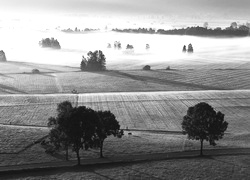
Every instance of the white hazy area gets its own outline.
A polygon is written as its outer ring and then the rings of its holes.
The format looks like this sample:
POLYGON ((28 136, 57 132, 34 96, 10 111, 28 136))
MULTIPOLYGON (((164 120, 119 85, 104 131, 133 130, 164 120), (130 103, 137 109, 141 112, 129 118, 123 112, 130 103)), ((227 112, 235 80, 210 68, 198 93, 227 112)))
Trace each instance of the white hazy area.
MULTIPOLYGON (((221 68, 226 68, 225 64, 235 64, 241 65, 250 61, 250 37, 238 38, 213 38, 189 36, 146 34, 138 34, 116 33, 109 30, 116 27, 121 28, 133 28, 144 27, 148 28, 152 26, 157 29, 162 27, 161 19, 153 24, 142 20, 138 20, 138 24, 127 21, 122 21, 118 19, 112 19, 112 22, 105 21, 98 17, 93 18, 85 17, 84 21, 77 18, 70 22, 70 17, 61 18, 56 21, 49 18, 42 18, 42 19, 28 20, 13 19, 0 21, 0 50, 4 50, 8 61, 29 62, 43 64, 63 65, 68 66, 79 67, 81 60, 83 54, 86 58, 88 51, 102 50, 106 57, 106 64, 108 69, 140 69, 145 65, 149 65, 153 68, 164 69, 169 65, 174 68, 195 68, 194 65, 202 65, 203 69, 208 64, 224 64, 221 68), (61 46, 61 50, 55 50, 47 48, 41 48, 38 43, 42 38, 56 38, 61 46), (61 32, 60 30, 69 28, 73 29, 77 27, 81 29, 88 28, 100 28, 100 32, 95 32, 78 34, 61 32), (187 47, 190 42, 193 46, 194 50, 193 54, 182 53, 182 49, 185 44, 187 47), (115 41, 120 41, 122 45, 122 50, 116 50, 112 47, 115 41), (134 52, 130 53, 125 49, 127 44, 134 45, 134 52), (146 44, 150 44, 150 49, 146 51, 146 44), (111 49, 106 48, 108 43, 112 45, 111 49), (107 25, 108 30, 104 30, 107 25)), ((164 25, 165 28, 168 29, 167 25, 164 25)), ((235 65, 227 67, 237 67, 235 65)))

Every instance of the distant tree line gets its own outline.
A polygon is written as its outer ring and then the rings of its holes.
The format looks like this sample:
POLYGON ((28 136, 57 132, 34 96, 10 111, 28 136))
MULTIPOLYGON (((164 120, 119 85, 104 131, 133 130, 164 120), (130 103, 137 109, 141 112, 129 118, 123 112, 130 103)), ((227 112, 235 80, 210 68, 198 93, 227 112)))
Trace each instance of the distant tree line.
POLYGON ((43 40, 39 41, 39 44, 40 46, 46 48, 44 47, 48 47, 56 49, 61 49, 60 43, 59 43, 57 39, 51 38, 44 38, 46 39, 41 39, 43 40))
POLYGON ((82 30, 78 28, 76 26, 74 30, 70 28, 61 30, 62 32, 71 33, 82 33, 87 32, 98 31, 101 29, 96 29, 86 28, 83 30, 82 30))
POLYGON ((155 30, 151 28, 149 29, 144 28, 132 29, 113 29, 112 31, 118 32, 133 33, 137 33, 154 34, 158 34, 177 35, 185 35, 204 36, 249 36, 250 34, 250 25, 248 22, 246 25, 242 25, 238 26, 236 22, 233 22, 230 27, 223 29, 219 27, 214 29, 208 28, 208 24, 204 24, 204 27, 197 26, 195 27, 190 27, 178 29, 167 30, 161 29, 155 30))
POLYGON ((82 57, 82 60, 80 65, 80 69, 83 71, 101 71, 106 70, 106 60, 105 56, 101 50, 97 50, 93 52, 91 51, 90 50, 87 54, 88 57, 86 59, 83 55, 82 57))
POLYGON ((155 29, 149 28, 150 29, 145 28, 131 29, 119 29, 115 28, 117 29, 112 29, 112 31, 118 32, 133 33, 138 33, 151 34, 155 34, 156 33, 155 29))

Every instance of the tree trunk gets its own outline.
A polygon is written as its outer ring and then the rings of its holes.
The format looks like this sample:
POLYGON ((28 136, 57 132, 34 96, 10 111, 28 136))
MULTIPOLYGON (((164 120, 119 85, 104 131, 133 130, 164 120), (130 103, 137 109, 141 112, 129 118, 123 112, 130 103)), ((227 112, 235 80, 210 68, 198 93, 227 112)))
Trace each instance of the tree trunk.
POLYGON ((77 165, 81 165, 79 151, 79 149, 76 150, 77 160, 78 161, 77 165))
POLYGON ((203 139, 201 139, 200 142, 201 142, 200 155, 201 156, 203 156, 203 139))
POLYGON ((100 143, 100 158, 104 158, 103 153, 103 142, 105 141, 101 140, 100 143))
POLYGON ((68 158, 68 144, 66 144, 66 148, 65 146, 66 150, 66 152, 65 157, 66 155, 66 161, 70 160, 68 158))

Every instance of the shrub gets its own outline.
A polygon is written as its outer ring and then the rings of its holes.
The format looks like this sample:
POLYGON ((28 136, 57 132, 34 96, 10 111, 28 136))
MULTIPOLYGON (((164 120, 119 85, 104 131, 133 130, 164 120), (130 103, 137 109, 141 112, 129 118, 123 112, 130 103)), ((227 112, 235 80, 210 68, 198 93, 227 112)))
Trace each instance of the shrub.
POLYGON ((150 70, 152 68, 148 65, 147 65, 143 67, 143 70, 150 70))
POLYGON ((37 69, 33 69, 32 72, 34 74, 39 74, 41 72, 37 69))

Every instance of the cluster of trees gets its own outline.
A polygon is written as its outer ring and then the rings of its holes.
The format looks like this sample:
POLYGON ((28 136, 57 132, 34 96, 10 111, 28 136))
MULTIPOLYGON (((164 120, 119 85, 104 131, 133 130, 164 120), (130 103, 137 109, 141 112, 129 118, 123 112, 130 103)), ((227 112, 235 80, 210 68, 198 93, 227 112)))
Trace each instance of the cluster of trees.
POLYGON ((248 36, 249 34, 249 27, 243 25, 237 28, 234 28, 234 26, 231 26, 224 29, 220 28, 210 29, 203 27, 198 27, 200 26, 194 27, 190 27, 179 29, 167 30, 161 29, 157 30, 158 35, 159 34, 178 35, 186 35, 205 36, 248 36))
POLYGON ((120 41, 115 41, 114 44, 114 48, 117 49, 121 49, 122 48, 121 45, 120 41))
POLYGON ((6 56, 3 50, 0 50, 0 62, 2 62, 7 61, 6 56))
POLYGON ((193 47, 191 43, 188 45, 188 49, 186 49, 186 45, 183 46, 182 52, 187 53, 185 52, 192 53, 193 53, 194 49, 193 51, 193 47))
POLYGON ((73 107, 69 101, 65 101, 57 105, 57 117, 50 117, 48 120, 48 125, 51 129, 49 135, 49 139, 48 144, 53 146, 54 150, 66 150, 66 158, 68 161, 68 150, 71 149, 75 152, 77 157, 78 165, 80 165, 80 157, 79 153, 81 149, 86 150, 90 148, 100 148, 100 157, 103 158, 103 146, 104 142, 107 137, 112 135, 116 137, 121 138, 123 134, 123 130, 120 130, 120 125, 113 113, 109 111, 94 111, 93 109, 85 107, 86 106, 73 107))
POLYGON ((232 22, 230 26, 224 29, 223 29, 219 27, 214 29, 208 28, 208 24, 206 21, 203 26, 203 27, 198 26, 196 27, 190 27, 178 29, 174 29, 168 30, 161 29, 155 30, 151 28, 149 29, 144 28, 132 29, 114 29, 111 31, 119 32, 132 33, 136 33, 155 34, 159 34, 178 35, 186 35, 205 36, 249 36, 250 34, 250 23, 245 23, 247 24, 238 26, 236 22, 232 22))
MULTIPOLYGON (((116 119, 115 115, 109 111, 94 111, 93 109, 85 107, 86 106, 73 107, 69 101, 65 101, 57 105, 57 116, 48 118, 48 125, 50 128, 49 141, 43 144, 52 146, 54 151, 61 150, 65 150, 66 160, 68 160, 68 150, 72 149, 76 154, 79 166, 80 164, 80 157, 79 153, 81 149, 86 150, 90 148, 100 148, 100 157, 103 158, 103 145, 106 138, 112 135, 119 138, 123 136, 124 132, 120 128, 119 122, 116 119)), ((222 139, 228 126, 228 122, 224 120, 224 114, 219 111, 217 112, 208 104, 204 102, 200 102, 194 106, 188 108, 187 113, 183 118, 182 124, 182 130, 183 134, 187 134, 189 139, 200 141, 200 155, 203 155, 203 142, 207 141, 214 146, 216 145, 215 141, 222 139)))
POLYGON ((97 50, 93 52, 91 51, 90 50, 87 54, 88 57, 86 59, 83 55, 82 57, 82 60, 80 65, 80 69, 83 71, 101 71, 106 70, 106 60, 105 56, 101 50, 97 50))
POLYGON ((48 47, 56 49, 61 49, 60 43, 59 43, 57 39, 51 38, 44 38, 46 39, 41 39, 43 40, 39 41, 39 45, 42 47, 48 47))

